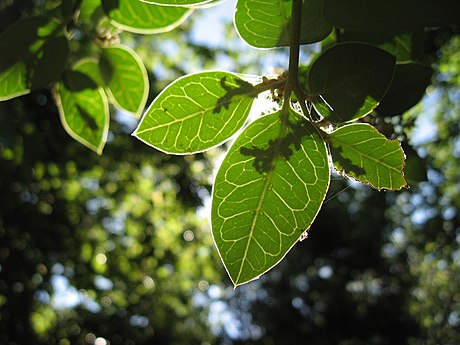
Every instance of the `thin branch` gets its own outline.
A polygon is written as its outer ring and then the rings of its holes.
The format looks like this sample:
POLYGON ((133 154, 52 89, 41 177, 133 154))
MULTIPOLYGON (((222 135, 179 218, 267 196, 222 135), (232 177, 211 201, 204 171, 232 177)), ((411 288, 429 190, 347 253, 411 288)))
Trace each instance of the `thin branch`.
POLYGON ((285 103, 289 103, 291 92, 295 89, 298 84, 299 55, 300 51, 300 41, 302 9, 302 0, 292 0, 292 10, 290 34, 290 46, 289 63, 288 78, 286 86, 285 95, 285 103))

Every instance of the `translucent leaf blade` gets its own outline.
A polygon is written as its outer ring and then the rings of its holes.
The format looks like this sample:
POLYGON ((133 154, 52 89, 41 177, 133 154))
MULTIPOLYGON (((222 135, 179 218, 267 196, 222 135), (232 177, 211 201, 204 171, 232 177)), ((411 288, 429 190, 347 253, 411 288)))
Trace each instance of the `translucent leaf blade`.
POLYGON ((221 166, 215 180, 212 204, 212 229, 214 240, 227 271, 235 286, 243 284, 258 277, 278 263, 311 225, 321 206, 328 188, 330 176, 327 153, 324 141, 314 127, 303 119, 300 115, 291 110, 288 118, 283 118, 280 112, 262 117, 255 121, 242 132, 230 149, 221 166))
POLYGON ((340 123, 357 120, 373 111, 377 106, 390 86, 394 72, 396 60, 394 56, 383 50, 374 46, 360 43, 341 43, 333 46, 325 51, 312 63, 308 76, 308 84, 306 88, 311 96, 316 110, 331 122, 340 123))
POLYGON ((57 87, 56 100, 62 125, 71 137, 97 153, 101 154, 107 138, 109 123, 109 111, 107 98, 102 88, 97 86, 87 75, 79 71, 77 66, 74 71, 67 73, 64 77, 65 82, 60 82, 57 87))
MULTIPOLYGON (((276 47, 289 46, 290 38, 290 28, 292 0, 285 1, 271 0, 238 0, 236 7, 235 18, 235 25, 240 36, 244 40, 250 45, 257 48, 272 48, 276 47)), ((307 44, 317 42, 328 36, 333 27, 323 19, 322 12, 323 0, 304 0, 302 10, 302 23, 300 40, 301 44, 307 44)))
POLYGON ((113 46, 103 49, 100 66, 106 71, 104 80, 109 96, 118 108, 131 112, 138 115, 143 111, 148 95, 149 86, 147 72, 143 63, 136 53, 129 48, 124 46, 113 46))
POLYGON ((147 3, 160 5, 167 6, 181 6, 188 7, 202 5, 210 3, 213 0, 141 0, 147 3))
POLYGON ((394 190, 398 190, 407 186, 403 171, 405 162, 405 155, 398 140, 389 140, 372 126, 368 124, 360 123, 358 124, 349 124, 341 127, 328 135, 333 163, 337 170, 346 174, 359 181, 366 183, 379 190, 383 189, 394 190))
POLYGON ((257 95, 255 88, 249 83, 234 74, 220 71, 214 71, 188 75, 176 80, 162 91, 150 106, 143 116, 138 127, 133 135, 147 144, 167 153, 176 154, 187 154, 201 152, 218 145, 227 140, 242 127, 248 115, 254 99, 257 95))
POLYGON ((4 101, 26 94, 30 92, 30 84, 27 77, 27 69, 24 62, 19 62, 10 67, 5 71, 0 73, 0 101, 4 101))
POLYGON ((137 0, 102 0, 102 4, 105 11, 113 24, 121 29, 132 32, 143 34, 151 34, 169 31, 181 24, 188 16, 192 10, 184 7, 164 6, 157 5, 137 0))

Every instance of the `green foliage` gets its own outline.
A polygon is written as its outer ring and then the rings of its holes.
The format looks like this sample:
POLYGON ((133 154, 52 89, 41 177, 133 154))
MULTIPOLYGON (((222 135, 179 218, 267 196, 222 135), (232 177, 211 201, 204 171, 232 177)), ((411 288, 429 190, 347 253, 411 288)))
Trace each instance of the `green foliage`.
POLYGON ((397 190, 408 186, 403 174, 404 164, 404 153, 398 140, 388 140, 385 136, 381 134, 371 125, 362 123, 363 124, 351 124, 340 127, 328 135, 328 140, 330 144, 330 150, 335 166, 338 171, 350 176, 361 182, 368 183, 374 188, 379 190, 383 188, 397 190))
POLYGON ((243 284, 260 276, 281 260, 300 237, 304 236, 319 211, 329 185, 329 165, 325 144, 316 128, 303 120, 300 114, 290 109, 289 113, 282 111, 263 117, 255 121, 244 130, 232 146, 222 164, 216 177, 213 194, 212 219, 214 240, 228 272, 235 286, 243 284))
POLYGON ((228 139, 242 127, 249 113, 254 98, 257 94, 253 86, 234 74, 216 71, 217 72, 207 72, 186 76, 177 80, 163 90, 146 112, 134 134, 137 137, 146 143, 167 153, 183 154, 200 152, 220 144, 228 139))
POLYGON ((102 88, 96 85, 89 75, 85 74, 79 68, 77 64, 71 72, 66 73, 62 82, 57 85, 56 98, 62 124, 65 130, 75 139, 99 154, 101 154, 107 138, 109 123, 109 111, 107 98, 102 88))
MULTIPOLYGON (((279 262, 308 229, 316 216, 326 195, 330 176, 329 161, 343 175, 369 184, 377 189, 398 190, 407 186, 404 174, 404 152, 397 140, 389 140, 369 123, 374 123, 383 129, 387 117, 400 115, 419 102, 431 80, 432 69, 417 59, 426 53, 421 43, 428 37, 428 27, 458 24, 459 2, 448 0, 442 3, 431 0, 398 2, 374 0, 370 1, 301 0, 273 1, 238 0, 235 15, 235 26, 242 39, 256 48, 290 47, 288 72, 272 78, 260 77, 261 82, 253 85, 237 74, 221 71, 200 72, 177 79, 161 92, 146 111, 133 135, 149 145, 169 154, 190 154, 204 151, 231 139, 244 125, 253 107, 254 99, 266 91, 270 92, 279 109, 260 118, 243 130, 229 151, 217 175, 213 191, 212 225, 215 243, 233 283, 239 285, 256 278, 279 262), (309 65, 299 61, 300 45, 320 42, 321 50, 309 65)), ((144 108, 148 92, 146 70, 136 52, 118 43, 121 30, 144 34, 168 31, 181 24, 194 8, 211 5, 213 1, 187 0, 85 0, 56 5, 59 11, 50 11, 50 17, 30 17, 15 23, 0 35, 0 48, 13 47, 0 66, 0 99, 6 100, 53 83, 62 124, 71 136, 100 154, 107 138, 109 117, 107 98, 119 109, 138 115, 144 108), (85 47, 83 56, 69 49, 82 34, 95 41, 85 47), (67 66, 75 61, 79 61, 74 69, 67 66)))
POLYGON ((333 46, 322 53, 312 64, 308 73, 306 89, 308 96, 312 99, 313 105, 318 113, 329 121, 335 123, 341 123, 355 120, 367 115, 375 108, 382 99, 391 83, 395 66, 395 57, 381 49, 361 43, 341 43, 333 46))
MULTIPOLYGON (((235 15, 235 26, 242 39, 252 46, 258 48, 271 48, 285 46, 289 46, 291 41, 290 36, 291 16, 292 0, 283 1, 271 0, 256 1, 252 0, 238 0, 235 15)), ((301 26, 300 40, 301 44, 308 44, 320 41, 330 34, 332 26, 325 21, 322 15, 322 10, 323 0, 303 0, 302 15, 303 18, 301 26)))
POLYGON ((161 6, 137 0, 102 0, 102 4, 105 11, 114 25, 121 29, 142 34, 151 34, 165 32, 173 29, 182 23, 190 13, 190 9, 179 7, 161 6))

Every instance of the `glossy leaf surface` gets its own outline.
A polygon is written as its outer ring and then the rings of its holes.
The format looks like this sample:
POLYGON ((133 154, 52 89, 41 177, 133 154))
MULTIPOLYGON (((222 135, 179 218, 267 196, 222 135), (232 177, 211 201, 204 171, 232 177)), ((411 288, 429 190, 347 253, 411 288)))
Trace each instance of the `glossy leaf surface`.
MULTIPOLYGON (((235 19, 235 25, 240 35, 249 45, 259 48, 271 48, 284 46, 288 46, 290 41, 290 29, 292 0, 238 0, 236 8, 235 19)), ((300 40, 301 44, 307 44, 317 42, 328 36, 332 29, 332 26, 323 20, 322 7, 323 0, 304 0, 302 10, 302 23, 300 40)))
POLYGON ((341 127, 328 135, 333 163, 337 170, 359 181, 366 183, 379 190, 383 189, 398 190, 408 185, 403 175, 404 163, 404 153, 398 140, 389 140, 372 126, 368 124, 360 123, 358 124, 349 124, 341 127))
POLYGON ((133 135, 147 144, 167 153, 178 154, 184 154, 200 152, 220 144, 227 140, 242 127, 248 115, 254 99, 257 95, 255 87, 234 74, 220 71, 213 71, 189 75, 176 80, 162 91, 149 107, 133 135))
POLYGON ((121 29, 132 32, 143 34, 150 34, 164 32, 172 30, 183 22, 191 12, 191 10, 183 7, 165 6, 161 6, 148 3, 137 0, 102 0, 102 4, 105 11, 113 24, 121 29))
POLYGON ((324 141, 314 127, 303 119, 300 115, 291 110, 288 117, 282 116, 280 112, 259 118, 246 128, 231 147, 220 168, 215 180, 212 204, 212 228, 214 239, 222 260, 235 286, 243 284, 258 277, 278 263, 311 225, 321 206, 329 185, 329 174, 328 157, 324 141))
POLYGON ((64 82, 59 83, 56 95, 59 112, 62 124, 68 134, 81 143, 99 154, 101 154, 107 138, 109 123, 109 111, 107 98, 102 88, 97 86, 91 78, 80 71, 77 65, 74 71, 67 73, 64 77, 64 82))
POLYGON ((378 104, 385 94, 391 83, 395 66, 395 57, 383 50, 374 46, 360 43, 345 43, 335 45, 328 49, 315 60, 309 70, 307 91, 314 100, 313 104, 318 112, 332 122, 341 123, 358 119, 370 113, 378 104))

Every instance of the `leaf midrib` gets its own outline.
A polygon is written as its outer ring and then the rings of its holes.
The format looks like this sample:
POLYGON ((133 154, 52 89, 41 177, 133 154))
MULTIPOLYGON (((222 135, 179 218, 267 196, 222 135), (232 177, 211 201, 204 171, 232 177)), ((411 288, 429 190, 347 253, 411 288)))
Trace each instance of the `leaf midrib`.
POLYGON ((287 109, 282 111, 286 113, 281 115, 281 125, 279 133, 280 133, 279 137, 280 139, 277 144, 275 148, 273 156, 274 156, 273 164, 271 170, 268 172, 259 202, 255 210, 255 214, 252 222, 246 246, 241 263, 241 265, 235 282, 235 286, 239 285, 239 280, 246 262, 247 255, 249 250, 249 246, 253 237, 254 230, 264 201, 267 190, 271 183, 271 180, 273 175, 274 167, 279 159, 279 155, 280 147, 284 137, 287 127, 287 120, 289 113, 287 109))

